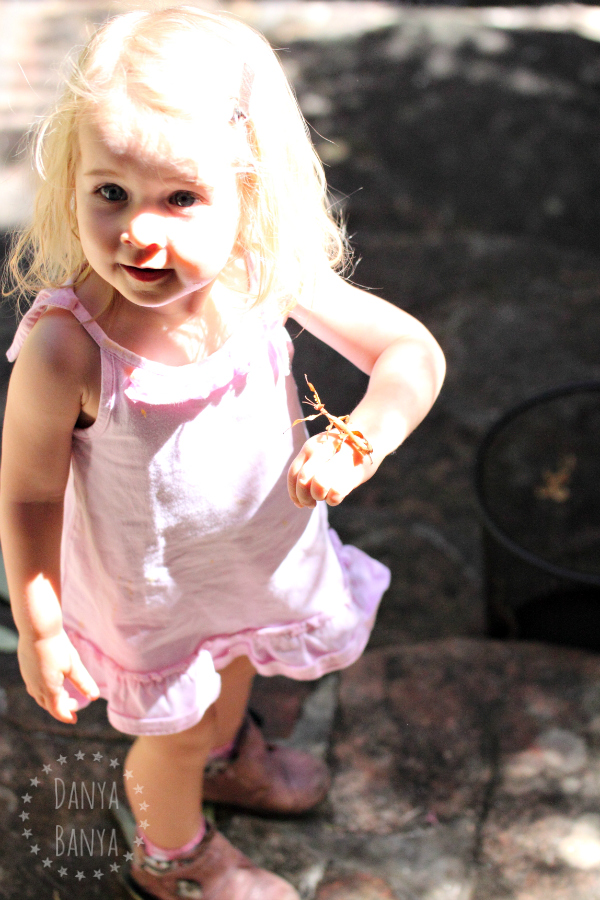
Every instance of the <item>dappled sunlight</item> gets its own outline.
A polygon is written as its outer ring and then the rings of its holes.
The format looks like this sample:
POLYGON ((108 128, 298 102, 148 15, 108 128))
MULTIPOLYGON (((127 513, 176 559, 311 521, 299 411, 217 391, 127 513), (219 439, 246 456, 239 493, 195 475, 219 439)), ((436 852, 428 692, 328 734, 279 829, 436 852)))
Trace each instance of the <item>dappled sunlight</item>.
MULTIPOLYGON (((380 58, 390 66, 418 64, 418 70, 412 77, 417 88, 456 79, 475 86, 497 86, 526 98, 552 97, 569 101, 574 88, 562 72, 538 71, 535 64, 508 60, 517 33, 566 33, 595 41, 600 40, 600 6, 565 4, 530 7, 487 7, 411 6, 374 0, 235 0, 219 3, 204 0, 202 6, 227 9, 265 34, 281 52, 282 64, 295 86, 306 118, 319 129, 342 108, 353 108, 362 103, 369 88, 368 77, 360 68, 364 55, 363 37, 381 36, 380 58)), ((104 17, 138 7, 138 0, 101 0, 89 6, 77 0, 30 0, 26 3, 0 3, 0 22, 5 46, 0 65, 0 229, 17 226, 28 219, 32 205, 28 163, 22 150, 24 134, 53 101, 70 48, 82 45, 92 24, 98 24, 104 17)), ((316 143, 326 165, 339 166, 358 154, 346 134, 328 134, 316 143)), ((565 207, 550 196, 548 209, 562 213, 565 207)))
POLYGON ((600 40, 600 6, 588 6, 572 3, 574 4, 554 4, 537 7, 497 7, 483 8, 479 10, 481 24, 508 30, 525 30, 573 33, 592 40, 600 40))
POLYGON ((277 41, 333 41, 353 37, 393 26, 420 30, 448 42, 467 33, 486 28, 513 31, 544 31, 572 33, 594 40, 600 40, 600 7, 577 4, 549 4, 538 7, 524 6, 451 7, 431 5, 414 7, 371 0, 326 0, 241 0, 234 1, 223 5, 277 41))
POLYGON ((570 867, 583 870, 600 868, 600 816, 589 813, 572 822, 568 833, 558 841, 557 850, 559 858, 570 867))

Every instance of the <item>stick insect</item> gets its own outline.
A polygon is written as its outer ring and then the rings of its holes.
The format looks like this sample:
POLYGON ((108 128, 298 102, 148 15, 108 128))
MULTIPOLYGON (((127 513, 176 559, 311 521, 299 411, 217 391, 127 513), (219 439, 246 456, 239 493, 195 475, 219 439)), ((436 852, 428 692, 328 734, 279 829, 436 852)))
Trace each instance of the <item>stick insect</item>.
POLYGON ((316 413, 294 421, 291 427, 306 421, 312 421, 321 416, 325 416, 329 421, 329 425, 324 429, 338 439, 338 443, 335 452, 339 451, 344 443, 348 444, 363 458, 367 455, 371 462, 373 449, 368 441, 360 431, 350 429, 347 424, 350 415, 336 417, 327 411, 312 383, 304 375, 309 389, 313 393, 314 401, 307 397, 303 402, 307 403, 317 411, 316 413))

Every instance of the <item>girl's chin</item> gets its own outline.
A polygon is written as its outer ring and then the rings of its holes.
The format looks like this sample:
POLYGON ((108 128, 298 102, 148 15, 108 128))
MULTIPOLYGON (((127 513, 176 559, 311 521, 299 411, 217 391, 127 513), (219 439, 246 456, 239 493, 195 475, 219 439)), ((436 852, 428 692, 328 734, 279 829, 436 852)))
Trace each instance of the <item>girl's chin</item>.
POLYGON ((140 307, 156 309, 168 308, 170 306, 181 306, 186 309, 192 304, 195 309, 204 304, 210 292, 211 281, 205 285, 199 284, 178 286, 165 283, 163 290, 160 281, 153 290, 151 285, 140 283, 138 287, 131 284, 123 286, 116 287, 117 293, 124 299, 136 306, 140 307))

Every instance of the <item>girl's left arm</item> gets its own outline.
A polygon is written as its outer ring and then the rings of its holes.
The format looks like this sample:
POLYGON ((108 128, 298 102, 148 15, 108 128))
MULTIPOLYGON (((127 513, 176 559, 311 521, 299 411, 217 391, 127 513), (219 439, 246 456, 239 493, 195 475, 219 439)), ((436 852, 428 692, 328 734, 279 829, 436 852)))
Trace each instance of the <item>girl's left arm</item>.
POLYGON ((440 391, 445 372, 445 361, 441 348, 428 330, 412 316, 380 298, 351 285, 329 270, 320 280, 311 308, 298 304, 290 314, 300 325, 344 356, 370 377, 366 394, 350 416, 348 426, 363 433, 373 448, 372 461, 344 443, 336 453, 336 442, 324 432, 308 440, 289 469, 288 486, 292 501, 299 507, 313 507, 318 500, 325 500, 330 506, 338 505, 350 491, 373 475, 385 457, 396 449, 427 415, 440 391))

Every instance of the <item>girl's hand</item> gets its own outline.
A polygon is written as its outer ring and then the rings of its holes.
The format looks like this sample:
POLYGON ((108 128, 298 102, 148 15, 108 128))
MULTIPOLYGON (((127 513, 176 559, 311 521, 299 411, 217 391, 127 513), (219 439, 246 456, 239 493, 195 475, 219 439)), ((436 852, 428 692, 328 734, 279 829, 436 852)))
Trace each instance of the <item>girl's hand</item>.
POLYGON ((307 440, 300 452, 291 464, 288 475, 288 490, 293 503, 299 508, 315 506, 317 501, 324 500, 329 506, 337 506, 356 487, 371 477, 377 469, 368 456, 364 456, 347 443, 343 443, 336 453, 340 440, 328 433, 321 433, 307 440))
POLYGON ((90 700, 96 700, 99 695, 98 687, 82 663, 78 653, 63 629, 54 636, 35 640, 19 638, 18 658, 21 671, 28 692, 42 708, 46 709, 54 718, 66 723, 73 724, 77 722, 78 701, 70 697, 64 685, 64 681, 67 677, 79 691, 90 700))

